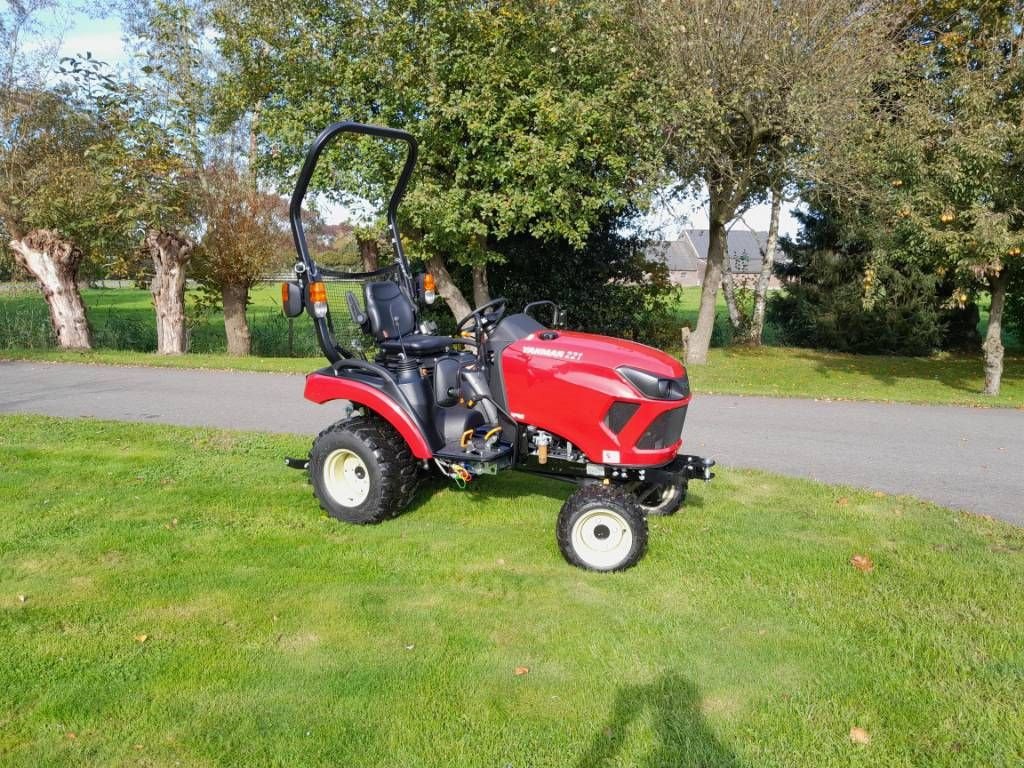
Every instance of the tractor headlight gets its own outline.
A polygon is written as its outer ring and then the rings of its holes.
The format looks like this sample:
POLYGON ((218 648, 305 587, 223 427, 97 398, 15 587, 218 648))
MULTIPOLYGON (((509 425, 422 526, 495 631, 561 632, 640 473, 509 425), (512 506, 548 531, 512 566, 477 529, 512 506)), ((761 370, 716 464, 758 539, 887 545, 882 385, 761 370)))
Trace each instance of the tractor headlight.
POLYGON ((616 369, 619 374, 642 394, 646 397, 659 400, 681 400, 689 396, 690 390, 687 375, 684 370, 683 375, 677 378, 661 377, 655 374, 638 369, 623 366, 616 369))

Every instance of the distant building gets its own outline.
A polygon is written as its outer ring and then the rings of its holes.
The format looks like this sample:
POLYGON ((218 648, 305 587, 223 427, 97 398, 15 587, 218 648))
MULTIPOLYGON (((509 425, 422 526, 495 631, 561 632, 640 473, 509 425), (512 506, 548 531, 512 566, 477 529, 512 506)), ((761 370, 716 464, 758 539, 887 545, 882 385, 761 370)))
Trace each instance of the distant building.
MULTIPOLYGON (((693 286, 702 284, 707 263, 709 232, 705 230, 683 230, 677 240, 655 243, 647 248, 648 260, 666 264, 672 284, 693 286)), ((760 273, 763 262, 763 250, 767 247, 768 233, 736 229, 729 232, 727 238, 729 268, 737 276, 752 276, 760 273)), ((772 287, 778 285, 777 279, 772 277, 772 287)), ((776 261, 782 252, 776 249, 776 261)))

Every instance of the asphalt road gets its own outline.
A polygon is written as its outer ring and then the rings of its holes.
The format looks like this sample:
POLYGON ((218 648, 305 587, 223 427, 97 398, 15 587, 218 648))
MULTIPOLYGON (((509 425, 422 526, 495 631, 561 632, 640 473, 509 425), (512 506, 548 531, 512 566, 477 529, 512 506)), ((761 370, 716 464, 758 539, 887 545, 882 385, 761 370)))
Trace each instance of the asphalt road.
MULTIPOLYGON (((908 493, 952 507, 990 515, 1024 526, 1024 410, 991 409, 724 396, 696 395, 684 428, 685 451, 715 458, 723 466, 752 468, 896 493, 908 493)), ((315 433, 339 415, 339 405, 316 406, 302 399, 303 380, 300 375, 16 362, 0 362, 0 412, 16 412, 295 433, 315 433)))

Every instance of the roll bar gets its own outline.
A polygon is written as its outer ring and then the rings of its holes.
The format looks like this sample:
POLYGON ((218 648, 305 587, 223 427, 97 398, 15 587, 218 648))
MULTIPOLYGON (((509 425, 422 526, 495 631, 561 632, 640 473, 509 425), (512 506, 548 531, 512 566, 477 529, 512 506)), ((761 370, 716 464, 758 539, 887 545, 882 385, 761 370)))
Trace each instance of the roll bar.
POLYGON ((417 159, 418 145, 414 135, 399 129, 347 121, 331 124, 319 134, 309 149, 302 167, 292 196, 289 210, 291 227, 297 251, 297 261, 302 263, 310 280, 316 280, 319 276, 317 266, 310 256, 302 223, 302 205, 319 158, 322 152, 340 133, 352 133, 406 142, 408 148, 404 165, 389 202, 387 216, 402 286, 411 300, 415 301, 415 291, 411 271, 402 246, 397 220, 397 208, 404 195, 417 159))

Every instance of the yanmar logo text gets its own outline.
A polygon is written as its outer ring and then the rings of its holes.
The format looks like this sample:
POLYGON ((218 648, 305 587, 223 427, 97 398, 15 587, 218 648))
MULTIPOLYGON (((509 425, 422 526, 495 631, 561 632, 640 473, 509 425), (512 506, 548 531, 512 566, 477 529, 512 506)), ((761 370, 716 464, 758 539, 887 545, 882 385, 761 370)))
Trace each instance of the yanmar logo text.
POLYGON ((524 353, 528 355, 545 357, 557 359, 574 360, 581 360, 583 356, 582 352, 560 349, 556 349, 532 346, 524 346, 524 353))

